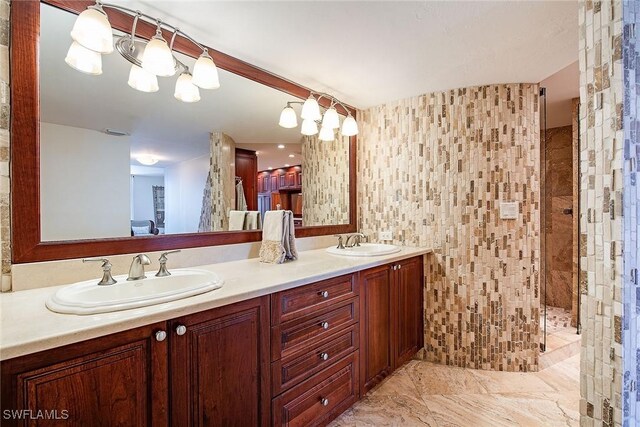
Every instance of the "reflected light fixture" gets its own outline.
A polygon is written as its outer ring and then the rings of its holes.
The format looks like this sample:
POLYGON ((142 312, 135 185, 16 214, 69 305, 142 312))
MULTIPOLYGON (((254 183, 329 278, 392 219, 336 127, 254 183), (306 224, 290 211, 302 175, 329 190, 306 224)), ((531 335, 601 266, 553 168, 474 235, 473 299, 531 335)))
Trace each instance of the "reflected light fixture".
POLYGON ((73 42, 65 58, 65 62, 76 70, 89 74, 98 75, 102 73, 102 60, 101 55, 111 53, 114 49, 114 40, 113 31, 104 8, 117 10, 133 18, 131 33, 116 38, 115 46, 121 56, 132 64, 127 84, 133 88, 142 92, 155 92, 159 90, 157 76, 168 77, 178 74, 174 96, 184 102, 195 102, 200 100, 199 88, 206 89, 216 89, 220 86, 217 68, 206 47, 176 27, 144 13, 119 5, 106 3, 96 0, 95 4, 90 6, 77 17, 71 32, 73 42), (202 50, 202 54, 195 62, 192 75, 188 67, 173 55, 173 45, 178 34, 202 50), (156 33, 149 41, 136 37, 136 27, 141 18, 148 24, 156 23, 156 33), (163 35, 163 30, 173 32, 169 44, 163 35))
POLYGON ((150 166, 156 164, 159 160, 156 158, 152 156, 148 155, 141 155, 136 158, 137 161, 141 164, 146 166, 150 166))
POLYGON ((290 158, 294 158, 295 157, 294 154, 289 154, 288 158, 289 157, 290 158))
POLYGON ((285 145, 281 144, 280 144, 276 147, 279 149, 284 149, 285 147, 285 145))
POLYGON ((307 136, 319 134, 319 139, 323 141, 333 141, 336 137, 334 130, 340 128, 340 117, 335 107, 336 105, 340 105, 348 114, 344 121, 340 132, 342 136, 348 137, 353 136, 358 134, 358 126, 355 118, 351 115, 350 108, 347 108, 344 104, 334 97, 328 94, 311 92, 310 97, 303 102, 297 101, 290 101, 282 111, 280 116, 279 125, 285 128, 290 128, 297 127, 297 119, 292 104, 302 104, 300 116, 302 118, 301 133, 307 136), (320 107, 318 100, 322 98, 328 99, 330 103, 329 107, 325 109, 324 114, 321 114, 320 107), (318 128, 318 124, 322 124, 319 132, 318 128))

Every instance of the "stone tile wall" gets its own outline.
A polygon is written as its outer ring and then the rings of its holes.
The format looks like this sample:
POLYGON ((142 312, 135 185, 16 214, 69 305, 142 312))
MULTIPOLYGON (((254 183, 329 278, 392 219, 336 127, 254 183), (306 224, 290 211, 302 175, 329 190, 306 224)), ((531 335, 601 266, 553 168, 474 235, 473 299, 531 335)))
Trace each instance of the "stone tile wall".
POLYGON ((623 269, 622 260, 623 216, 623 150, 625 138, 623 127, 623 72, 622 53, 623 39, 622 2, 584 1, 579 4, 580 115, 580 280, 582 339, 581 360, 581 426, 604 426, 621 425, 622 357, 623 269))
POLYGON ((219 131, 215 131, 210 134, 210 166, 203 194, 203 200, 199 228, 199 232, 224 231, 229 231, 229 211, 235 208, 236 191, 235 174, 235 141, 225 133, 219 131))
POLYGON ((10 106, 9 71, 9 24, 10 4, 9 0, 0 0, 0 7, 0 287, 3 292, 11 289, 11 247, 10 224, 10 181, 9 146, 10 142, 9 129, 10 106))
POLYGON ((532 84, 501 84, 459 89, 424 95, 368 109, 358 114, 361 131, 358 142, 358 213, 360 230, 376 239, 380 230, 393 231, 395 243, 432 246, 436 253, 426 258, 425 345, 428 360, 456 366, 485 369, 519 371, 537 370, 539 347, 540 284, 539 280, 540 252, 539 188, 540 138, 538 85, 532 84), (500 220, 498 204, 502 201, 518 202, 519 214, 517 220, 500 220))

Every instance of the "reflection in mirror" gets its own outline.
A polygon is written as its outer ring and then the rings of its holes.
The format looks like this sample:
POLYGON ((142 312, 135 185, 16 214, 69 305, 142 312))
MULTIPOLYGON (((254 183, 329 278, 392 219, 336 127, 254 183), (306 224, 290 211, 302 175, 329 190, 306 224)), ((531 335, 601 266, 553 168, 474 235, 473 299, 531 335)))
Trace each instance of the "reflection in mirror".
MULTIPOLYGON (((77 16, 41 3, 40 72, 40 188, 42 241, 77 240, 132 236, 154 237, 158 235, 259 229, 264 211, 279 208, 293 210, 297 226, 349 224, 349 142, 347 137, 321 142, 317 136, 303 136, 298 128, 283 128, 277 124, 284 105, 293 100, 291 95, 219 69, 220 89, 200 91, 200 102, 181 102, 173 96, 177 76, 158 78, 158 91, 150 93, 135 90, 127 84, 131 64, 116 52, 102 56, 102 75, 91 75, 78 72, 65 63, 68 45, 60 42, 71 30, 77 16)), ((195 59, 176 53, 178 59, 192 69, 195 59)))

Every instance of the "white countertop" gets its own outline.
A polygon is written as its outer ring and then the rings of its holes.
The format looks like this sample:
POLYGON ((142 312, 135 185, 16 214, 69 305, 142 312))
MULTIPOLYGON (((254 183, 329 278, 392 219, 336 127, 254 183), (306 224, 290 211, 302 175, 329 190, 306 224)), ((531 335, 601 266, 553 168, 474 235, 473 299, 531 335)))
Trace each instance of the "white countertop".
POLYGON ((324 249, 299 252, 299 260, 278 265, 260 263, 258 258, 214 264, 198 267, 215 272, 225 280, 222 288, 203 294, 171 302, 135 309, 103 314, 87 315, 60 314, 49 311, 44 304, 47 298, 63 286, 58 286, 0 294, 0 361, 102 336, 218 307, 284 290, 431 252, 429 248, 415 248, 403 247, 401 251, 390 255, 371 257, 349 257, 328 254, 324 249))

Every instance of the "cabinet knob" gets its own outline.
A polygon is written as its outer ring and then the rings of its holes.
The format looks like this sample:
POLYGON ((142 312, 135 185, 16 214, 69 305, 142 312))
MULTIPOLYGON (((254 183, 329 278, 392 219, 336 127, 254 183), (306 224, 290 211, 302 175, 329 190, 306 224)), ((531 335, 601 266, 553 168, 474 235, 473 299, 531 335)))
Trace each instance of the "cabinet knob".
POLYGON ((326 321, 324 321, 320 323, 320 325, 324 330, 325 328, 325 330, 329 328, 329 323, 326 321))
POLYGON ((175 330, 177 334, 177 335, 181 336, 185 334, 187 330, 186 326, 182 325, 178 325, 175 330))
POLYGON ((400 269, 401 269, 402 265, 400 264, 398 264, 397 268, 400 269))
POLYGON ((328 298, 329 296, 329 292, 327 291, 321 291, 320 294, 321 297, 324 298, 328 298))
POLYGON ((328 360, 329 358, 329 354, 325 352, 323 352, 320 354, 320 358, 324 361, 328 360))
POLYGON ((166 339, 167 335, 166 331, 162 330, 155 332, 155 337, 156 341, 162 342, 163 341, 166 339))
POLYGON ((328 406, 329 402, 329 399, 327 398, 321 398, 321 404, 324 406, 328 406))

